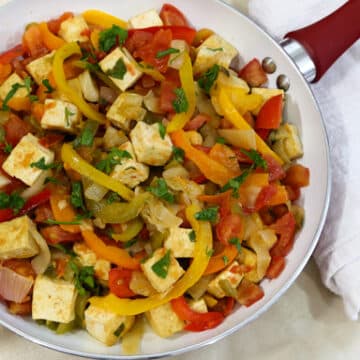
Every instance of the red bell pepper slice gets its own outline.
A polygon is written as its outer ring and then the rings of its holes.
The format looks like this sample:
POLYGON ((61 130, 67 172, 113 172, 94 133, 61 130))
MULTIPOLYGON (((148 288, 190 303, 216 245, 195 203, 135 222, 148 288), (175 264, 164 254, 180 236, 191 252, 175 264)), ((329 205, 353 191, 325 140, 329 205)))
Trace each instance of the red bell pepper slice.
POLYGON ((282 119, 283 101, 283 97, 281 94, 276 96, 272 97, 268 100, 265 103, 262 107, 257 117, 255 125, 256 129, 276 129, 280 126, 282 119))
POLYGON ((186 321, 187 323, 184 329, 190 331, 198 332, 214 328, 220 324, 224 319, 224 315, 220 312, 215 312, 215 311, 204 313, 199 313, 192 310, 187 303, 184 297, 181 297, 171 300, 171 305, 173 310, 181 320, 186 321))
POLYGON ((20 210, 19 215, 23 215, 32 210, 38 206, 45 203, 50 199, 51 192, 49 189, 45 189, 43 190, 37 194, 29 198, 26 202, 23 208, 20 210))
POLYGON ((0 222, 3 222, 8 221, 14 218, 14 213, 12 209, 0 209, 0 222))
POLYGON ((285 258, 282 256, 273 256, 271 260, 271 262, 268 268, 266 273, 266 277, 269 279, 274 279, 278 277, 282 272, 285 267, 285 258))
POLYGON ((10 64, 13 60, 21 56, 23 56, 24 52, 23 48, 21 44, 19 44, 12 48, 13 49, 8 50, 0 55, 0 63, 4 65, 6 64, 10 64))
POLYGON ((43 237, 44 237, 48 244, 69 243, 71 243, 82 240, 82 237, 80 233, 71 233, 64 230, 58 225, 54 225, 52 226, 48 226, 41 229, 40 231, 43 237))

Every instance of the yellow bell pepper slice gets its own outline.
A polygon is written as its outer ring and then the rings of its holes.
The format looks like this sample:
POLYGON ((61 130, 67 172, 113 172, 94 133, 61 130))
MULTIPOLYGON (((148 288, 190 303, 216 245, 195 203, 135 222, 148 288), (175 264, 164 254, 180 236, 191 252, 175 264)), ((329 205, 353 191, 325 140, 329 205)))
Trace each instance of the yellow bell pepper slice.
POLYGON ((62 161, 83 176, 87 177, 92 181, 109 189, 119 194, 123 198, 127 200, 131 200, 134 196, 133 191, 126 187, 124 184, 100 171, 84 160, 73 148, 70 144, 65 144, 62 146, 61 153, 62 161))
POLYGON ((102 297, 93 297, 89 299, 90 303, 95 306, 112 312, 120 316, 135 315, 140 314, 166 303, 175 298, 181 296, 200 279, 207 267, 209 262, 209 257, 208 250, 212 249, 212 234, 210 222, 198 221, 195 218, 195 214, 202 209, 195 205, 191 205, 186 210, 186 215, 196 234, 196 238, 193 261, 184 275, 173 287, 166 295, 162 294, 158 294, 142 299, 121 299, 112 294, 102 297))
MULTIPOLYGON (((237 110, 227 94, 225 89, 220 89, 219 94, 219 104, 223 113, 226 119, 232 123, 236 128, 244 130, 248 130, 252 128, 246 121, 243 117, 237 110)), ((256 143, 257 149, 261 154, 266 155, 270 155, 281 164, 283 164, 283 160, 257 135, 256 136, 256 143)))
POLYGON ((126 242, 134 238, 139 234, 142 229, 144 225, 143 221, 139 218, 136 218, 126 223, 126 227, 124 231, 120 233, 112 233, 111 235, 114 240, 122 242, 126 242))
POLYGON ((101 123, 105 123, 105 116, 95 110, 72 88, 67 83, 65 75, 63 66, 64 60, 71 56, 76 54, 81 56, 81 51, 79 45, 74 42, 66 44, 57 50, 54 57, 52 70, 53 74, 58 90, 66 95, 73 104, 77 106, 84 115, 91 120, 95 120, 101 123))
POLYGON ((90 9, 82 13, 82 15, 85 20, 88 24, 95 25, 99 26, 103 28, 109 28, 113 26, 111 25, 116 25, 122 28, 126 29, 128 26, 128 22, 121 19, 102 11, 93 9, 90 9))
POLYGON ((167 126, 167 132, 170 133, 182 129, 185 125, 191 118, 195 110, 196 102, 195 88, 194 84, 192 64, 191 59, 188 53, 184 53, 184 60, 182 65, 180 68, 179 73, 181 85, 184 91, 186 98, 188 102, 188 110, 182 113, 178 113, 172 118, 170 122, 167 126))

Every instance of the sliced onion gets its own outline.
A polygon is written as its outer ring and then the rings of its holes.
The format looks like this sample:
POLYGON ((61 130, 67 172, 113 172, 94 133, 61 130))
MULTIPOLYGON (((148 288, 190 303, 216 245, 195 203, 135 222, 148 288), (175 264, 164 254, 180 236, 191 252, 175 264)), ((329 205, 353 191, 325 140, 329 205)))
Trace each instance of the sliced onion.
POLYGON ((33 268, 37 275, 38 274, 43 274, 48 267, 50 263, 51 259, 51 256, 49 248, 45 240, 36 229, 34 224, 31 224, 30 228, 30 232, 38 246, 40 251, 38 255, 33 258, 31 262, 33 268))
POLYGON ((256 135, 255 131, 251 129, 247 130, 235 129, 222 129, 218 130, 218 132, 221 137, 222 137, 230 144, 247 150, 252 149, 257 149, 256 142, 256 135))
POLYGON ((6 267, 0 266, 0 294, 4 299, 9 301, 13 301, 17 303, 21 303, 25 298, 28 294, 33 284, 33 280, 32 279, 18 274, 14 271, 6 267))
POLYGON ((154 113, 162 114, 162 111, 160 107, 160 98, 156 96, 152 90, 150 90, 144 97, 144 104, 147 109, 148 110, 154 113))
POLYGON ((43 190, 45 186, 45 182, 46 178, 51 176, 51 174, 50 170, 45 170, 41 175, 37 181, 31 186, 25 189, 21 194, 21 195, 24 199, 28 199, 33 196, 39 193, 43 190))

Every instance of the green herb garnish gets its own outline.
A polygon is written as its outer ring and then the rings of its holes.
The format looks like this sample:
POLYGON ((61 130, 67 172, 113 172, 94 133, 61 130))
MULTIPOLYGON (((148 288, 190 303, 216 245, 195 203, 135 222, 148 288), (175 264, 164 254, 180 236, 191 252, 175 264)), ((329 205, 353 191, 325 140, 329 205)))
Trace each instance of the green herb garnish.
POLYGON ((42 84, 45 86, 47 90, 44 92, 47 94, 49 94, 53 92, 54 90, 54 89, 51 85, 48 79, 44 79, 43 81, 42 79, 42 84))
POLYGON ((136 238, 132 239, 123 243, 123 245, 125 249, 129 248, 135 244, 136 244, 138 240, 139 239, 136 238))
POLYGON ((83 296, 88 294, 90 292, 97 292, 97 285, 94 277, 95 273, 93 266, 89 266, 79 267, 75 262, 71 260, 68 264, 69 264, 70 268, 74 273, 75 286, 78 291, 79 295, 83 296))
POLYGON ((170 203, 174 203, 175 199, 174 195, 170 193, 166 182, 164 179, 160 178, 159 180, 158 178, 154 186, 148 186, 147 190, 157 197, 166 201, 170 203))
POLYGON ((122 58, 119 58, 112 69, 107 71, 106 74, 111 77, 122 80, 124 77, 127 71, 127 68, 122 58))
POLYGON ((8 154, 11 153, 12 149, 13 151, 13 146, 9 143, 6 141, 5 140, 4 145, 3 151, 8 154))
POLYGON ((76 208, 79 208, 85 211, 86 211, 86 209, 84 203, 83 195, 82 186, 81 182, 77 181, 72 183, 72 188, 70 197, 70 201, 72 205, 76 208))
POLYGON ((176 99, 172 101, 173 107, 176 113, 180 113, 185 112, 188 110, 189 106, 188 100, 187 100, 185 92, 183 88, 177 88, 173 90, 176 96, 176 99))
POLYGON ((106 173, 106 174, 110 174, 110 173, 117 164, 121 164, 123 159, 130 158, 132 158, 131 154, 128 151, 119 149, 115 147, 111 149, 106 158, 100 161, 96 164, 96 168, 106 173))
POLYGON ((44 182, 45 184, 50 183, 56 184, 58 185, 62 183, 56 178, 52 177, 46 177, 44 182))
POLYGON ((55 248, 64 253, 67 255, 71 256, 72 257, 76 257, 76 254, 72 249, 65 246, 61 244, 53 244, 55 245, 51 245, 51 247, 55 248))
POLYGON ((224 51, 225 50, 221 47, 217 48, 211 48, 207 47, 207 50, 214 52, 224 51))
POLYGON ((111 204, 116 201, 120 201, 121 199, 119 195, 115 192, 111 192, 108 197, 106 201, 108 203, 106 204, 111 204))
POLYGON ((170 254, 170 250, 168 250, 164 256, 159 260, 153 264, 151 268, 154 273, 159 277, 165 279, 167 276, 170 264, 170 259, 171 261, 170 254))
POLYGON ((191 242, 195 242, 196 240, 196 234, 194 230, 193 230, 188 234, 190 235, 188 235, 191 242))
POLYGON ((178 53, 180 52, 180 50, 175 48, 168 48, 168 49, 161 51, 157 52, 156 57, 157 59, 162 58, 168 55, 178 53))
POLYGON ((213 206, 215 207, 209 207, 202 210, 196 213, 195 214, 195 219, 197 220, 214 222, 217 220, 219 207, 217 206, 213 206))
POLYGON ((59 164, 54 163, 46 164, 45 159, 46 158, 42 157, 36 162, 34 162, 30 164, 30 167, 35 168, 42 169, 40 170, 57 169, 61 169, 62 165, 62 164, 59 163, 59 164))
POLYGON ((102 51, 107 52, 116 45, 123 45, 126 40, 128 36, 128 31, 116 25, 111 25, 113 26, 109 29, 104 30, 100 32, 99 37, 99 49, 102 51))
POLYGON ((163 139, 165 138, 166 133, 166 129, 164 125, 160 122, 158 124, 160 137, 163 139))
POLYGON ((211 89, 217 78, 220 70, 220 66, 219 65, 215 64, 201 76, 198 80, 198 84, 200 88, 204 90, 207 94, 209 94, 211 89))
POLYGON ((237 177, 234 178, 229 180, 224 186, 221 190, 222 193, 231 189, 232 191, 232 196, 236 198, 238 197, 238 192, 240 187, 244 182, 249 175, 251 171, 250 169, 247 169, 243 171, 242 174, 237 177))
POLYGON ((216 143, 222 144, 226 144, 226 139, 222 137, 217 137, 216 139, 216 143))
POLYGON ((252 168, 253 167, 258 168, 262 168, 263 170, 267 170, 267 163, 265 160, 257 150, 252 149, 248 151, 244 149, 240 149, 241 152, 250 158, 253 162, 252 168))
POLYGON ((177 162, 182 163, 184 160, 185 154, 184 150, 178 147, 173 146, 173 154, 174 158, 177 162))
POLYGON ((119 337, 122 333, 124 331, 125 327, 124 323, 122 323, 113 334, 115 335, 113 336, 119 337))
POLYGON ((5 192, 1 192, 0 195, 0 209, 5 209, 9 208, 13 210, 16 215, 23 207, 25 203, 25 199, 24 199, 17 193, 16 192, 9 195, 5 192))
POLYGON ((12 87, 5 97, 3 102, 2 109, 2 110, 7 111, 10 109, 8 105, 8 103, 14 96, 18 90, 25 87, 26 86, 19 83, 16 83, 12 85, 12 87))
POLYGON ((89 120, 86 123, 79 136, 74 140, 73 145, 76 148, 80 146, 85 146, 90 147, 93 145, 94 139, 95 136, 99 126, 99 124, 97 121, 89 120))
POLYGON ((232 237, 229 241, 229 243, 235 246, 236 246, 236 247, 239 253, 240 251, 241 253, 241 244, 239 238, 235 237, 233 239, 232 237))
POLYGON ((79 225, 82 223, 78 220, 70 221, 57 221, 52 219, 48 219, 44 222, 50 225, 79 225))
POLYGON ((70 117, 76 114, 72 112, 67 108, 69 107, 65 107, 65 118, 66 126, 69 127, 71 126, 70 117))
POLYGON ((206 254, 209 258, 213 256, 214 252, 214 249, 211 249, 207 248, 206 250, 206 254))

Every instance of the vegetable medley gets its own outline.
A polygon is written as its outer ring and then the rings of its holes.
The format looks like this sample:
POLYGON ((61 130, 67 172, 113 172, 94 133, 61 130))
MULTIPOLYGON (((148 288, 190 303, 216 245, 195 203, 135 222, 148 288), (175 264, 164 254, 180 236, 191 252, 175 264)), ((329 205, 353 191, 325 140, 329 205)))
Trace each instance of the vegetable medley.
POLYGON ((264 296, 260 281, 278 277, 284 268, 287 255, 293 246, 295 233, 303 223, 303 210, 296 202, 300 196, 300 189, 309 184, 309 169, 293 161, 302 156, 302 147, 297 128, 282 119, 285 96, 283 90, 266 88, 267 75, 256 57, 240 69, 234 67, 238 52, 228 41, 209 29, 195 30, 180 11, 168 3, 160 11, 150 10, 125 21, 97 10, 89 10, 80 15, 65 13, 55 20, 29 24, 24 31, 21 44, 0 55, 0 148, 0 297, 12 314, 31 315, 34 320, 58 333, 84 328, 93 337, 107 345, 112 345, 131 331, 136 318, 146 317, 153 330, 161 337, 168 337, 180 331, 202 331, 216 327, 239 306, 250 306, 264 296))

